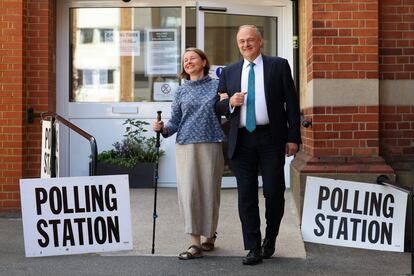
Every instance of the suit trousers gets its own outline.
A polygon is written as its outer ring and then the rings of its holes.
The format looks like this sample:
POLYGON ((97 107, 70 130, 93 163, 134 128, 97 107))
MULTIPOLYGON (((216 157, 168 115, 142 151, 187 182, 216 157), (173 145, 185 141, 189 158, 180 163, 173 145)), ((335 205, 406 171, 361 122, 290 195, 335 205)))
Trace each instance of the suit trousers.
POLYGON ((235 153, 233 157, 230 161, 232 170, 235 174, 237 180, 238 196, 238 209, 242 227, 244 246, 246 250, 254 249, 260 247, 262 238, 260 228, 260 219, 258 193, 258 172, 259 168, 262 176, 263 184, 263 193, 265 200, 266 238, 274 238, 278 235, 280 223, 283 217, 285 201, 284 197, 285 185, 284 175, 285 153, 285 145, 280 145, 275 143, 272 137, 269 125, 265 126, 259 126, 252 132, 247 131, 246 128, 239 128, 238 133, 235 153))

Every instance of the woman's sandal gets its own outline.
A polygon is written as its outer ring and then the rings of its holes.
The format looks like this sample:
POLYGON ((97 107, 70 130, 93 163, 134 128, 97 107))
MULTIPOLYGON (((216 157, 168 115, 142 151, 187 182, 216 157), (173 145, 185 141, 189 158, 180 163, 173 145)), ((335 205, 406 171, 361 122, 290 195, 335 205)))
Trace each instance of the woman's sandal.
POLYGON ((180 253, 178 257, 181 260, 188 260, 192 259, 199 258, 203 257, 202 253, 202 249, 198 246, 194 245, 191 245, 187 250, 187 251, 180 253), (193 249, 194 253, 191 253, 190 250, 193 249))
POLYGON ((210 251, 214 250, 215 245, 215 241, 217 237, 217 233, 216 231, 212 238, 208 238, 213 242, 205 242, 201 244, 201 247, 203 251, 210 251))

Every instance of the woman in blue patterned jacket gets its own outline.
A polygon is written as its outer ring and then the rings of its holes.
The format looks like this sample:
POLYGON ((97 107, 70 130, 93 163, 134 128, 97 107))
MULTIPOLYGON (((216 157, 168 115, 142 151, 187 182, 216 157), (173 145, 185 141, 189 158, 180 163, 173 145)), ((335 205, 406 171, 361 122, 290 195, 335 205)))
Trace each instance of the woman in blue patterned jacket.
POLYGON ((214 109, 217 93, 218 81, 211 79, 208 75, 210 64, 204 52, 196 48, 187 48, 182 58, 182 68, 181 77, 185 80, 175 93, 172 108, 171 119, 164 125, 163 121, 153 123, 153 131, 161 131, 162 137, 168 137, 176 133, 176 164, 178 199, 181 213, 183 214, 185 226, 185 232, 191 236, 191 246, 184 252, 180 253, 178 257, 185 260, 202 257, 202 250, 209 251, 214 249, 219 212, 221 181, 224 161, 222 151, 222 141, 226 138, 221 128, 219 118, 216 114, 214 109), (201 244, 201 235, 207 239, 201 244))

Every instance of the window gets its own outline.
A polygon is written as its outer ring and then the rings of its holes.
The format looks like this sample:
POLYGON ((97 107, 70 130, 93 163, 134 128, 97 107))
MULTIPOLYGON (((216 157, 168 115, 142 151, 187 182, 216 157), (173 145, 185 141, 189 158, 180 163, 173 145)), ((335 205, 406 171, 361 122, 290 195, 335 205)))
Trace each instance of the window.
POLYGON ((180 61, 181 45, 181 7, 160 7, 154 8, 141 7, 137 8, 71 8, 70 13, 71 72, 70 76, 72 85, 69 98, 73 102, 128 102, 151 101, 172 101, 174 93, 179 84, 178 75, 181 69, 180 61), (166 94, 161 91, 162 85, 169 85, 171 89, 171 94, 166 94))
POLYGON ((79 30, 80 34, 80 39, 79 39, 81 44, 85 44, 92 43, 93 41, 93 37, 94 29, 90 28, 82 28, 79 30))

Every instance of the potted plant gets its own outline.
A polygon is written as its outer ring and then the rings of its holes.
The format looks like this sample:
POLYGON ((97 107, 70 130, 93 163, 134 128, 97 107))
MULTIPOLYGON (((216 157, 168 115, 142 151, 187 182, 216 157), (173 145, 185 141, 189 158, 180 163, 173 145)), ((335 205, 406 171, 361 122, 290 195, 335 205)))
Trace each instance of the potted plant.
MULTIPOLYGON (((149 125, 149 123, 135 119, 128 119, 122 124, 126 126, 124 137, 125 137, 122 141, 113 143, 113 149, 103 151, 97 155, 97 174, 102 175, 129 174, 129 184, 130 188, 148 188, 153 187, 155 163, 156 161, 156 138, 152 137, 148 138, 143 134, 148 131, 144 127, 145 125, 149 125)), ((159 149, 159 156, 164 155, 164 151, 159 149)))

